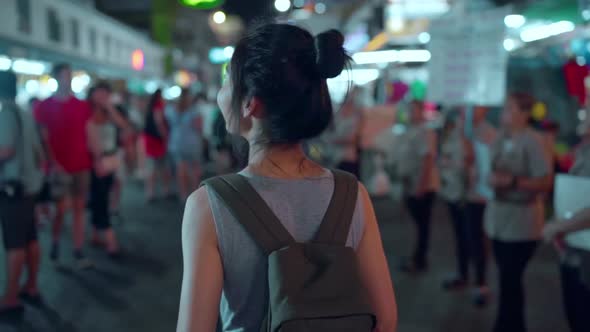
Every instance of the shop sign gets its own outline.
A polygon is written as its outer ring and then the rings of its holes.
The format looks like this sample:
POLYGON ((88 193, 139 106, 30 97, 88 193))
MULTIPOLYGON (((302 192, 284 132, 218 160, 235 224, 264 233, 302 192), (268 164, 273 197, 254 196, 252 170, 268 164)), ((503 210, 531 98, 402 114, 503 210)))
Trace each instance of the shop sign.
POLYGON ((503 45, 505 37, 505 30, 504 17, 510 13, 510 8, 499 8, 486 11, 463 14, 460 19, 454 16, 447 16, 433 21, 430 29, 431 41, 429 46, 431 54, 431 59, 428 65, 429 74, 428 99, 430 101, 447 105, 477 105, 496 106, 504 104, 506 84, 507 53, 503 45))

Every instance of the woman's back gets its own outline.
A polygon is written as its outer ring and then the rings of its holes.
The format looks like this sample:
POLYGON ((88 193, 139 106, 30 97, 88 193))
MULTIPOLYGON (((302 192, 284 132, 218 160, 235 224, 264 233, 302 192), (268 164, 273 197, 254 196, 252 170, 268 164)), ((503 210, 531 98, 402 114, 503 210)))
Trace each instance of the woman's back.
MULTIPOLYGON (((299 312, 289 306, 292 301, 286 296, 274 294, 270 303, 269 298, 268 270, 277 271, 267 260, 241 224, 246 225, 253 235, 260 235, 250 215, 241 215, 243 203, 231 207, 234 214, 241 217, 238 222, 209 188, 210 184, 231 203, 243 195, 260 196, 284 226, 284 230, 272 219, 270 228, 281 229, 279 237, 286 237, 285 230, 290 233, 295 241, 309 241, 317 232, 335 190, 339 192, 335 200, 339 202, 341 193, 353 200, 354 190, 339 190, 340 179, 306 157, 302 143, 320 136, 333 120, 333 110, 326 79, 337 77, 347 65, 349 58, 343 47, 345 37, 334 29, 315 36, 293 24, 272 24, 257 26, 236 44, 227 76, 216 98, 229 134, 247 139, 249 151, 247 173, 243 173, 252 185, 244 184, 242 178, 231 176, 237 182, 215 179, 188 197, 183 222, 183 249, 184 271, 177 332, 203 331, 212 332, 217 322, 220 302, 225 331, 258 331, 268 309, 275 312, 268 323, 275 326, 290 322, 301 325, 316 316, 339 321, 349 314, 342 312, 340 306, 355 302, 328 295, 330 301, 321 303, 334 313, 326 313, 322 307, 314 308, 300 292, 292 296, 305 298, 299 307, 306 312, 297 317, 281 317, 276 310, 292 315, 299 312), (228 191, 237 195, 227 198, 228 191)), ((393 289, 372 204, 365 188, 359 184, 357 203, 348 200, 346 204, 348 216, 355 209, 351 227, 340 228, 350 232, 347 242, 352 248, 337 248, 347 253, 343 264, 358 272, 358 280, 344 280, 343 289, 361 293, 365 291, 371 306, 363 310, 374 311, 379 331, 394 332, 396 324, 396 308, 393 289)), ((296 277, 299 266, 289 258, 284 275, 296 277)), ((284 286, 281 279, 278 286, 271 285, 273 294, 285 289, 302 289, 284 286)), ((277 257, 295 251, 276 251, 274 246, 265 246, 266 252, 275 252, 277 257)), ((299 258, 310 260, 304 246, 299 245, 299 258)), ((258 215, 257 200, 246 204, 258 215)), ((327 276, 325 281, 340 280, 343 273, 335 273, 336 277, 327 276)), ((346 187, 355 182, 347 176, 346 187)), ((316 246, 314 253, 325 253, 316 246)), ((318 275, 326 272, 318 268, 318 275)), ((356 272, 346 272, 353 277, 356 272)), ((329 223, 330 228, 339 226, 329 223)))
MULTIPOLYGON (((208 190, 209 200, 214 220, 224 272, 224 284, 220 310, 224 331, 241 332, 259 331, 268 306, 267 273, 267 259, 250 236, 219 199, 213 190, 208 190)), ((242 172, 289 232, 299 242, 306 242, 311 240, 317 231, 330 202, 334 189, 334 179, 332 173, 326 170, 321 176, 299 179, 282 179, 259 176, 242 172)), ((362 237, 364 228, 363 207, 360 199, 358 199, 348 239, 346 245, 356 249, 362 237)))

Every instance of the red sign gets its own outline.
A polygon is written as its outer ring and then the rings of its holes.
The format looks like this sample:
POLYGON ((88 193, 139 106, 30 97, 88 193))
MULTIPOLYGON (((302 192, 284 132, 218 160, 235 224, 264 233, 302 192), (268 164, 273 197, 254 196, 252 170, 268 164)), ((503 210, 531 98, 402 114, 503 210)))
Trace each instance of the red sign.
POLYGON ((137 49, 133 51, 131 60, 132 68, 135 70, 139 71, 143 70, 144 66, 144 54, 142 50, 141 49, 137 49))

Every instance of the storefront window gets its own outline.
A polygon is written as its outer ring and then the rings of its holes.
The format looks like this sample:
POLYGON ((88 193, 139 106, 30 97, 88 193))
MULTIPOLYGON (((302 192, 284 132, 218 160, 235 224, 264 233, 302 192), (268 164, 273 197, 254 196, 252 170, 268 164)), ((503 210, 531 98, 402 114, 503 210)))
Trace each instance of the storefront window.
POLYGON ((89 32, 89 36, 90 48, 92 54, 95 54, 97 50, 97 34, 95 29, 94 28, 90 28, 89 32))
POLYGON ((110 57, 111 55, 111 41, 110 36, 106 35, 105 35, 104 39, 105 55, 106 57, 110 57))
POLYGON ((31 15, 30 0, 21 0, 17 2, 17 7, 18 27, 19 31, 25 33, 30 34, 31 30, 31 15))
POLYGON ((71 39, 72 45, 73 47, 78 48, 79 46, 80 39, 79 30, 79 24, 77 20, 76 19, 72 19, 71 22, 71 31, 72 41, 71 39))
POLYGON ((61 41, 62 37, 61 25, 60 24, 58 16, 56 10, 52 8, 48 8, 47 11, 47 18, 48 30, 47 28, 48 34, 48 39, 52 41, 57 42, 61 41))

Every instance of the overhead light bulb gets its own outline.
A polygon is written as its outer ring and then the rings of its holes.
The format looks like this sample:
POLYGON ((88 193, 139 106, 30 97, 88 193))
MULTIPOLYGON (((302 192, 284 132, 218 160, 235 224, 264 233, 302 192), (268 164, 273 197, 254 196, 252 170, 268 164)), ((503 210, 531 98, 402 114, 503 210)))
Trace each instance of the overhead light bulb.
POLYGON ((419 42, 423 44, 427 44, 431 39, 431 35, 427 32, 423 32, 419 34, 418 38, 419 42))
POLYGON ((282 12, 286 12, 290 9, 291 5, 291 4, 290 0, 275 0, 274 5, 277 11, 282 12))
POLYGON ((213 14, 213 21, 217 24, 223 24, 226 20, 226 14, 222 11, 218 11, 213 14))
POLYGON ((324 14, 326 12, 327 8, 325 4, 321 2, 317 2, 314 8, 314 9, 317 14, 324 14))
POLYGON ((234 51, 234 47, 230 46, 228 46, 223 49, 224 56, 228 59, 232 59, 231 58, 233 55, 234 51))
POLYGON ((560 21, 552 24, 537 26, 528 28, 522 31, 520 35, 521 39, 525 42, 530 42, 558 35, 564 33, 570 32, 575 30, 575 23, 568 21, 560 21))
POLYGON ((505 25, 510 28, 519 28, 525 24, 526 23, 526 19, 524 16, 520 15, 507 15, 504 20, 505 25))
POLYGON ((515 49, 516 45, 515 41, 512 39, 505 39, 503 43, 504 49, 509 52, 515 49))
POLYGON ((5 56, 0 56, 0 70, 4 70, 2 71, 9 70, 12 66, 12 60, 9 58, 5 56))

